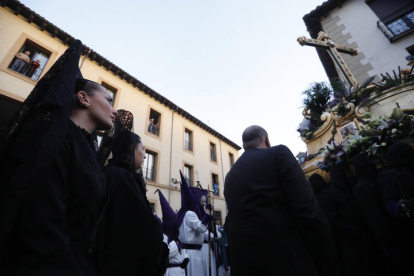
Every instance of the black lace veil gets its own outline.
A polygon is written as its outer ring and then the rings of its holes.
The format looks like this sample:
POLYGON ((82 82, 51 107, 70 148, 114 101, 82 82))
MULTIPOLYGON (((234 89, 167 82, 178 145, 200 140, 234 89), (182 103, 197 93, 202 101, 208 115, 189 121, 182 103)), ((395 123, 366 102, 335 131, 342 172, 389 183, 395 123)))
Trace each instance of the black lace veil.
POLYGON ((7 238, 12 232, 14 218, 18 216, 18 201, 9 199, 12 189, 19 185, 24 185, 37 178, 39 174, 48 170, 51 166, 53 160, 63 144, 68 130, 70 112, 76 81, 82 76, 78 65, 82 50, 82 43, 77 39, 59 58, 45 75, 38 82, 9 124, 0 135, 0 174, 2 178, 0 188, 0 264, 6 247, 7 238))
POLYGON ((119 109, 114 126, 112 129, 105 132, 98 150, 98 160, 102 168, 107 163, 116 164, 126 168, 127 169, 132 172, 136 172, 135 163, 135 148, 137 144, 141 142, 141 138, 137 134, 133 133, 133 114, 127 110, 119 109))
POLYGON ((82 77, 80 70, 78 65, 82 50, 82 41, 76 40, 54 64, 51 68, 38 82, 11 121, 0 136, 0 155, 4 154, 13 144, 13 149, 19 151, 20 158, 37 153, 42 154, 54 154, 59 145, 62 141, 67 129, 67 121, 69 118, 73 93, 77 79, 82 77))

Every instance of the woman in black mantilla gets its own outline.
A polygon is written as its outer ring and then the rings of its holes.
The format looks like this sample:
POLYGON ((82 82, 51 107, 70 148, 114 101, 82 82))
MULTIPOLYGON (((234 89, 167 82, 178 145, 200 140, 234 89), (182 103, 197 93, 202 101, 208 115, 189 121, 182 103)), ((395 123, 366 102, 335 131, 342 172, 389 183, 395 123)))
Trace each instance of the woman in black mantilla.
POLYGON ((38 83, 26 100, 1 139, 0 158, 3 181, 0 192, 1 199, 0 212, 0 275, 96 275, 96 268, 93 261, 94 246, 98 227, 103 215, 107 201, 107 188, 104 177, 96 157, 96 138, 94 131, 98 129, 111 129, 117 112, 111 106, 111 95, 105 88, 98 84, 82 78, 78 65, 82 49, 81 41, 75 41, 38 83))
POLYGON ((131 131, 133 123, 132 115, 129 111, 119 110, 115 125, 115 132, 106 132, 99 150, 99 158, 103 164, 111 151, 112 156, 104 170, 110 193, 110 197, 102 231, 103 251, 103 275, 164 275, 168 259, 168 247, 163 241, 163 235, 161 227, 151 210, 146 195, 145 181, 142 174, 136 172, 141 167, 145 157, 144 144, 140 137, 131 131))

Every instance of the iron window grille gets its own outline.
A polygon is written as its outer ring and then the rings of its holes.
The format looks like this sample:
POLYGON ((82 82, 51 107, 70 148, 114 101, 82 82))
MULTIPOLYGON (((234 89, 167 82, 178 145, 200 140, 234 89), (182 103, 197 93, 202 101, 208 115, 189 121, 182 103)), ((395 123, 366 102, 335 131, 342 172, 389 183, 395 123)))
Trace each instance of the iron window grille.
POLYGON ((411 3, 394 12, 378 21, 377 25, 379 28, 389 40, 392 43, 397 40, 405 36, 414 31, 414 3, 411 3))

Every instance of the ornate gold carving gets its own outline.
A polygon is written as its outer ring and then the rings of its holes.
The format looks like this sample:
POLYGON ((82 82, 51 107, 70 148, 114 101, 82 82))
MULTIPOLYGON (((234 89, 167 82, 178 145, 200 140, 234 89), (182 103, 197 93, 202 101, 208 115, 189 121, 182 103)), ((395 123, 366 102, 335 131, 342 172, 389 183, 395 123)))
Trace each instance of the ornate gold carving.
MULTIPOLYGON (((313 133, 313 134, 311 139, 309 140, 303 137, 302 140, 306 143, 316 139, 329 130, 331 126, 333 123, 333 121, 331 113, 327 112, 324 112, 321 116, 321 121, 325 122, 313 133)), ((305 110, 304 110, 302 114, 304 114, 305 110)))
POLYGON ((349 103, 345 106, 347 110, 349 110, 347 114, 344 116, 337 116, 336 112, 332 112, 332 116, 333 118, 336 122, 338 127, 343 125, 347 123, 352 121, 354 114, 355 109, 355 105, 353 103, 349 103))
POLYGON ((315 170, 308 174, 306 174, 306 177, 310 178, 313 174, 319 174, 323 178, 326 183, 329 183, 330 181, 330 177, 328 172, 327 174, 327 172, 320 169, 316 169, 318 170, 315 170))
POLYGON ((309 110, 308 107, 305 107, 302 112, 302 115, 306 118, 307 118, 311 115, 309 110))
POLYGON ((305 36, 301 36, 303 37, 299 37, 297 40, 301 46, 302 46, 306 45, 307 39, 305 36))
POLYGON ((358 118, 363 118, 364 114, 370 111, 370 108, 367 106, 362 105, 362 106, 360 105, 356 107, 355 112, 355 116, 358 118))

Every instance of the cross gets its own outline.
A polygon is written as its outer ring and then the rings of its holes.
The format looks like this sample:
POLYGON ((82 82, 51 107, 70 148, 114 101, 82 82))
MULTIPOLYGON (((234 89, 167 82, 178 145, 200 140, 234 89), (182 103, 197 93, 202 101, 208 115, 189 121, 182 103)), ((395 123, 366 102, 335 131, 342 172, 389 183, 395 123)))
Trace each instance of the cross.
POLYGON ((200 183, 198 175, 199 173, 196 169, 196 172, 195 172, 197 175, 197 179, 196 183, 198 184, 195 186, 201 189, 202 189, 201 183, 200 183))
POLYGON ((350 87, 358 88, 358 83, 350 70, 339 53, 345 53, 354 56, 358 54, 358 51, 354 48, 338 45, 331 41, 331 37, 323 32, 321 30, 318 34, 317 39, 310 39, 303 36, 297 39, 300 45, 305 46, 309 46, 318 47, 322 48, 327 49, 329 54, 339 70, 339 71, 346 81, 350 87))

